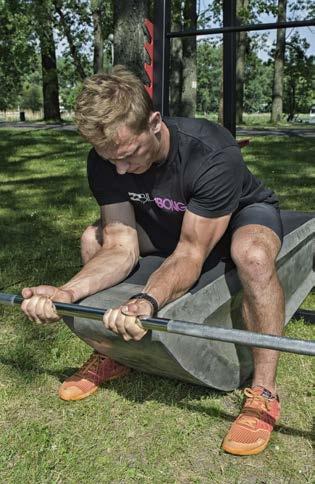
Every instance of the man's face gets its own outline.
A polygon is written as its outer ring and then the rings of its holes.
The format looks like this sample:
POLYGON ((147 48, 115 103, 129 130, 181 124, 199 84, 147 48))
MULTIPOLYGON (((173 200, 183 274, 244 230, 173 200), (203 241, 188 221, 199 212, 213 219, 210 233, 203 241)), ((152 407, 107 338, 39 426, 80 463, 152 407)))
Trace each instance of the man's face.
POLYGON ((118 174, 132 173, 137 174, 141 174, 148 170, 155 161, 158 161, 158 157, 160 144, 154 129, 150 126, 148 130, 139 134, 134 134, 127 126, 120 126, 117 131, 117 144, 106 149, 95 146, 96 152, 103 158, 108 160, 115 165, 118 174))

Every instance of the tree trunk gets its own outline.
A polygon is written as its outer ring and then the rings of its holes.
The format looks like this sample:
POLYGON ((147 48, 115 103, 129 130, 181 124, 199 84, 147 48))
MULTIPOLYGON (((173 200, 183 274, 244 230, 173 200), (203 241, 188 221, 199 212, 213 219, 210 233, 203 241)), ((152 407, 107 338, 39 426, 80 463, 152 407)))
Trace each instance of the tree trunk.
MULTIPOLYGON (((169 73, 170 77, 170 114, 173 116, 181 116, 181 107, 183 84, 183 40, 180 38, 172 38, 170 45, 170 69, 169 73)), ((181 0, 172 0, 172 14, 171 31, 178 31, 182 29, 181 12, 181 0)))
MULTIPOLYGON (((244 89, 245 67, 246 48, 247 42, 247 32, 237 32, 236 35, 237 48, 236 53, 236 124, 243 123, 243 111, 244 89)), ((236 6, 237 18, 239 24, 243 23, 242 22, 242 12, 248 8, 248 0, 237 0, 236 6)))
POLYGON ((145 39, 144 26, 144 19, 148 17, 149 9, 149 0, 129 0, 127 3, 120 0, 114 0, 114 65, 121 64, 126 66, 137 75, 145 82, 147 82, 146 75, 144 69, 144 64, 146 57, 144 46, 145 39))
POLYGON ((103 71, 104 63, 104 41, 102 28, 102 24, 101 20, 104 13, 102 7, 104 4, 104 0, 91 0, 91 8, 93 21, 94 33, 94 46, 93 69, 93 73, 98 73, 103 71))
POLYGON ((62 9, 62 0, 53 0, 53 4, 55 8, 56 14, 57 12, 60 19, 61 25, 68 42, 71 55, 79 77, 83 81, 87 77, 81 62, 80 56, 77 49, 72 36, 71 31, 70 25, 68 24, 67 19, 62 9))
POLYGON ((296 94, 295 83, 293 80, 290 82, 289 95, 289 113, 287 117, 287 120, 288 122, 293 121, 295 115, 296 107, 296 94))
POLYGON ((220 85, 220 96, 219 103, 218 116, 217 120, 219 124, 224 125, 224 117, 223 113, 224 107, 224 102, 223 83, 223 76, 221 76, 220 85))
MULTIPOLYGON (((170 82, 170 111, 172 116, 181 116, 194 117, 196 109, 197 68, 196 49, 196 37, 188 37, 184 38, 175 38, 171 40, 170 82)), ((171 30, 176 31, 183 29, 187 30, 192 29, 196 29, 197 23, 196 0, 172 0, 172 23, 171 30)))
MULTIPOLYGON (((285 29, 277 29, 277 37, 274 61, 274 77, 273 86, 272 103, 271 122, 276 123, 280 121, 282 117, 283 109, 283 92, 284 70, 285 39, 285 29)), ((287 0, 278 0, 278 22, 282 22, 286 20, 287 0)))
MULTIPOLYGON (((196 52, 197 45, 197 41, 195 36, 191 37, 183 37, 183 64, 182 87, 182 97, 181 116, 194 117, 196 112, 197 79, 197 50, 196 52)), ((196 30, 197 23, 196 0, 186 0, 184 7, 184 26, 185 30, 190 30, 188 29, 196 30)))
POLYGON ((219 124, 224 125, 224 91, 223 87, 224 83, 223 74, 223 45, 221 45, 221 54, 222 62, 221 69, 220 88, 220 95, 218 112, 218 116, 217 120, 219 124))
POLYGON ((38 20, 40 24, 38 32, 40 43, 42 70, 43 99, 44 119, 46 120, 60 120, 59 95, 59 90, 57 69, 55 49, 55 44, 53 34, 53 30, 51 13, 47 7, 38 20))

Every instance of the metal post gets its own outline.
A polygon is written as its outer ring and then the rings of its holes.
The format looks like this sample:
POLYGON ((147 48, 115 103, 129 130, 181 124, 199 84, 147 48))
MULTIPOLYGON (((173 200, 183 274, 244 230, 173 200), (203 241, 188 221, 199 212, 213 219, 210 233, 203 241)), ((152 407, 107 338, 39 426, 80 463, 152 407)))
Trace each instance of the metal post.
MULTIPOLYGON (((223 115, 224 125, 235 137, 236 133, 236 32, 227 32, 223 34, 223 115)), ((223 27, 233 27, 236 23, 236 0, 223 0, 223 27)))
POLYGON ((169 116, 169 75, 170 53, 170 40, 166 34, 170 31, 171 19, 171 4, 170 0, 155 0, 154 9, 154 88, 153 103, 156 110, 160 111, 163 116, 169 116))

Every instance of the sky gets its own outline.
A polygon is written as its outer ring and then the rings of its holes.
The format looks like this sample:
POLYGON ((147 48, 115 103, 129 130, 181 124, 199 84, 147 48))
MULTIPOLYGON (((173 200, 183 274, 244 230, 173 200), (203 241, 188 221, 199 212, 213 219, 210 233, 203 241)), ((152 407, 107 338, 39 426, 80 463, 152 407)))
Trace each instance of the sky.
MULTIPOLYGON (((310 27, 305 27, 297 29, 287 29, 287 37, 292 35, 294 31, 298 31, 301 37, 305 37, 310 45, 310 46, 307 52, 308 55, 315 55, 315 26, 310 27)), ((268 55, 266 51, 270 50, 274 41, 276 37, 276 29, 271 31, 261 31, 261 33, 268 33, 267 41, 265 45, 265 51, 261 50, 258 54, 263 60, 268 60, 268 55)), ((262 15, 260 19, 260 23, 266 23, 275 22, 276 20, 275 16, 262 15)), ((64 38, 62 42, 58 42, 57 51, 58 56, 62 55, 64 50, 64 46, 67 45, 67 41, 64 38)), ((204 11, 208 5, 212 3, 212 0, 199 0, 200 12, 204 11)), ((208 25, 209 28, 214 27, 218 27, 218 24, 208 25)), ((293 0, 288 0, 288 5, 289 7, 293 0)), ((299 17, 299 20, 303 20, 302 13, 299 17)), ((210 36, 213 38, 217 38, 220 36, 210 36)), ((199 39, 205 38, 200 36, 199 39)))
MULTIPOLYGON (((287 29, 287 38, 291 36, 295 31, 299 32, 300 36, 306 39, 310 46, 307 52, 308 55, 315 55, 315 26, 310 27, 304 27, 296 29, 291 28, 287 29)), ((276 38, 276 30, 269 31, 259 31, 262 33, 267 33, 268 35, 266 46, 266 50, 271 47, 276 38)), ((267 23, 274 22, 277 20, 274 16, 263 14, 259 20, 259 23, 267 23)), ((204 11, 208 5, 212 3, 211 0, 200 0, 200 11, 204 11)), ((260 51, 259 55, 263 60, 267 60, 268 56, 265 51, 260 51)), ((301 12, 296 20, 303 20, 304 16, 302 12, 301 12)), ((288 12, 290 7, 293 2, 289 0, 288 3, 288 12)), ((219 26, 214 24, 209 26, 209 28, 219 26)), ((199 37, 200 39, 203 37, 199 37)))

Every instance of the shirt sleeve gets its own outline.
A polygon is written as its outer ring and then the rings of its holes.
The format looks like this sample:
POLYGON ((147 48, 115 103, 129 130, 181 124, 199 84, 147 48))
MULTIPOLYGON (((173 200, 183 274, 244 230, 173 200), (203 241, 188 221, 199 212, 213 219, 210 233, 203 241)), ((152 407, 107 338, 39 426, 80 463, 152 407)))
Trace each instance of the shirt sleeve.
POLYGON ((89 153, 87 163, 87 170, 89 186, 97 202, 100 206, 104 205, 124 202, 129 200, 128 191, 126 188, 126 182, 129 175, 118 175, 114 166, 109 161, 102 158, 92 149, 89 153))
POLYGON ((240 150, 237 146, 230 146, 217 153, 209 159, 204 161, 195 174, 192 189, 192 194, 187 206, 188 210, 198 215, 209 218, 215 218, 232 213, 238 206, 242 191, 245 165, 241 155, 240 150))

